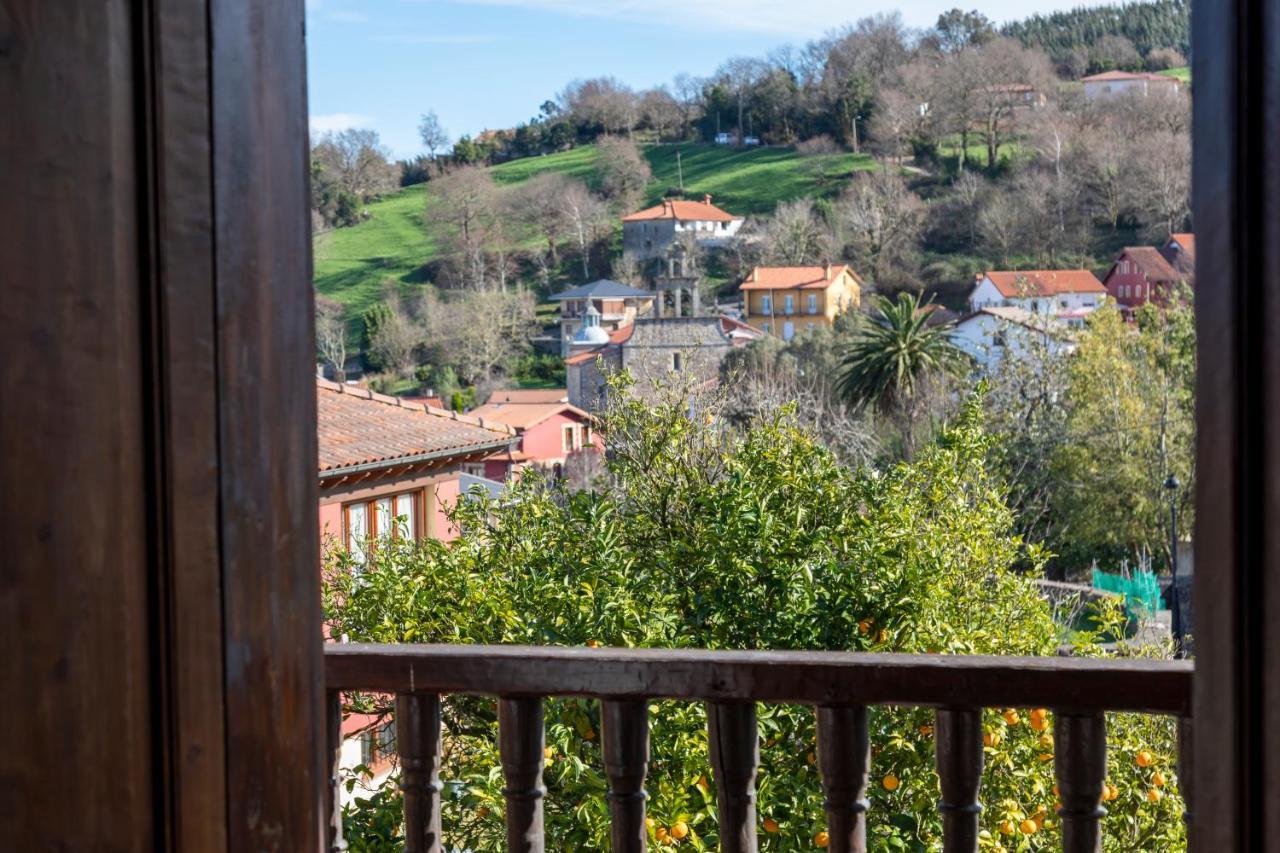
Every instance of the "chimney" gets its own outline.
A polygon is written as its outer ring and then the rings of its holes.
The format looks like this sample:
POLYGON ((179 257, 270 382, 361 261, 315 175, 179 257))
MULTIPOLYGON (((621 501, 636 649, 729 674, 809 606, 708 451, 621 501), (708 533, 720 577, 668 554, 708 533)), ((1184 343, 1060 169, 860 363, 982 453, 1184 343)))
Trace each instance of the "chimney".
POLYGON ((703 200, 704 204, 710 205, 712 201, 712 197, 711 194, 704 194, 703 200))
POLYGON ((664 213, 674 216, 674 205, 672 200, 668 199, 664 199, 663 204, 664 209, 664 213))
POLYGON ((758 284, 759 278, 759 267, 754 267, 752 273, 752 281, 758 284))
POLYGON ((830 281, 832 277, 833 268, 831 264, 827 263, 825 266, 825 280, 830 281))
POLYGON ((974 273, 975 283, 981 283, 984 277, 984 273, 979 272, 974 273))

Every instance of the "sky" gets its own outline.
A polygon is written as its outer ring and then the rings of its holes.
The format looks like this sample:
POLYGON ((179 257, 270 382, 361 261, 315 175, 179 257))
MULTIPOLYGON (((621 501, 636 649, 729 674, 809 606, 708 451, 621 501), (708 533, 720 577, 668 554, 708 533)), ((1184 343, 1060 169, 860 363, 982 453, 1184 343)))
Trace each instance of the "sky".
POLYGON ((312 131, 373 128, 397 160, 423 153, 416 129, 420 116, 433 109, 453 137, 490 128, 508 128, 534 117, 540 105, 576 79, 611 75, 638 90, 669 82, 678 72, 707 76, 727 58, 742 55, 762 57, 783 44, 801 44, 863 16, 897 9, 909 27, 931 26, 940 12, 958 5, 977 8, 996 23, 1080 4, 1073 0, 867 0, 858 4, 843 0, 307 0, 309 101, 312 131))

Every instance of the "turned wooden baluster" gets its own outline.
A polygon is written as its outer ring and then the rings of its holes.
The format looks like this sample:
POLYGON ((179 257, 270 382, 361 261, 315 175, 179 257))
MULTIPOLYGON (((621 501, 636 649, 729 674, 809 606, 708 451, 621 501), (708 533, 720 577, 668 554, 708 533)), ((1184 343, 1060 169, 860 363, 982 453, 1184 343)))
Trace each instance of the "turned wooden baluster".
POLYGON ((943 850, 947 853, 974 853, 978 848, 979 818, 982 809, 979 796, 984 761, 982 719, 981 711, 977 709, 940 709, 936 712, 935 733, 936 766, 940 781, 941 795, 938 807, 943 819, 943 850))
POLYGON ((401 787, 404 793, 405 837, 405 853, 440 853, 443 849, 441 838, 441 786, 439 771, 442 748, 441 707, 438 694, 409 693, 396 696, 396 740, 401 768, 401 787))
POLYGON ((341 807, 341 785, 342 709, 341 692, 331 691, 326 694, 326 716, 327 753, 330 764, 330 793, 325 799, 326 822, 328 839, 328 850, 332 853, 348 850, 343 835, 341 807))
POLYGON ((1178 722, 1178 744, 1179 748, 1178 771, 1178 778, 1179 790, 1184 803, 1184 810, 1183 819, 1189 832, 1193 822, 1193 791, 1192 786, 1193 772, 1193 719, 1189 717, 1179 717, 1178 722))
POLYGON ((603 701, 601 709, 602 744, 604 765, 609 784, 608 797, 611 819, 611 839, 613 853, 644 853, 647 846, 645 782, 649 749, 648 706, 647 701, 603 701))
POLYGON ((751 703, 709 703, 707 707, 711 763, 716 784, 720 847, 722 853, 756 853, 757 837, 754 781, 759 762, 759 747, 755 705, 751 703))
POLYGON ((866 812, 869 804, 866 798, 870 760, 870 748, 866 709, 862 707, 819 707, 816 712, 817 724, 817 755, 825 795, 824 806, 826 811, 829 848, 833 853, 864 853, 866 846, 866 812))
POLYGON ((507 784, 503 791, 506 803, 507 849, 513 853, 542 853, 544 845, 543 802, 545 790, 542 780, 544 757, 543 708, 541 698, 504 698, 499 700, 499 736, 500 758, 507 784))
POLYGON ((1098 853, 1101 849, 1102 834, 1101 819, 1108 813, 1101 803, 1106 774, 1106 729, 1104 716, 1100 713, 1077 713, 1057 711, 1054 720, 1055 744, 1055 769, 1062 805, 1058 812, 1062 819, 1063 850, 1067 853, 1098 853))

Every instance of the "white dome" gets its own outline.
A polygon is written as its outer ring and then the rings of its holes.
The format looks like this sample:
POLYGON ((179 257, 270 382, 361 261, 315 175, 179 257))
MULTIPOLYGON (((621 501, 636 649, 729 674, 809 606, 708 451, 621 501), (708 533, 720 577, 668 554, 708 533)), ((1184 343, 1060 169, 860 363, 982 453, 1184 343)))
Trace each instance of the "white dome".
POLYGON ((609 333, 604 329, 598 325, 583 325, 574 336, 572 342, 575 345, 591 345, 593 346, 607 344, 609 340, 609 333))

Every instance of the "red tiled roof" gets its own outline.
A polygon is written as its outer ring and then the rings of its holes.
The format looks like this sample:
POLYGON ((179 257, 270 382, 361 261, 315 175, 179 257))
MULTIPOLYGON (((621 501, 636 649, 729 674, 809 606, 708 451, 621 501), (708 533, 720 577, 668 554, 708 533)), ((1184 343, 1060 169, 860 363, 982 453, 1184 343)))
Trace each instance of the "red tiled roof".
POLYGON ((513 430, 505 424, 490 422, 317 378, 317 418, 320 474, 358 466, 392 465, 421 459, 468 455, 478 451, 501 449, 517 441, 513 430))
POLYGON ((485 423, 496 422, 506 424, 519 431, 524 431, 558 414, 564 413, 587 420, 590 416, 584 411, 567 403, 490 403, 476 408, 469 413, 473 416, 485 419, 485 423))
POLYGON ((1176 233, 1171 235, 1161 251, 1162 256, 1166 258, 1178 270, 1187 278, 1194 278, 1196 257, 1195 238, 1193 233, 1176 233), (1171 246, 1176 245, 1180 247, 1180 251, 1171 251, 1171 246))
POLYGON ((1151 281, 1172 283, 1180 280, 1182 276, 1156 248, 1141 246, 1139 247, 1126 247, 1123 251, 1121 257, 1126 257, 1135 262, 1142 273, 1151 281))
POLYGON ((1157 80, 1155 81, 1178 83, 1177 79, 1169 76, 1146 72, 1130 72, 1113 70, 1081 78, 1082 82, 1102 82, 1136 80, 1157 80))
POLYGON ((859 284, 860 279, 846 263, 841 265, 815 266, 757 267, 738 288, 744 291, 761 290, 796 289, 827 289, 847 270, 859 284))
POLYGON ((990 279, 1002 295, 1009 298, 1048 296, 1070 293, 1107 293, 1106 289, 1091 272, 1084 270, 1055 270, 1051 271, 988 271, 984 277, 990 279))
POLYGON ((560 388, 556 389, 502 389, 492 392, 484 404, 491 405, 499 403, 534 404, 543 403, 556 403, 569 401, 567 389, 560 388))
POLYGON ((634 324, 629 324, 610 333, 608 343, 599 347, 567 357, 565 361, 566 365, 574 365, 593 360, 605 350, 610 347, 619 345, 629 340, 634 330, 634 324))
POLYGON ((672 219, 679 221, 707 221, 728 222, 741 219, 711 204, 711 196, 707 195, 703 201, 694 201, 674 199, 668 199, 659 204, 623 217, 622 222, 629 222, 672 219))

